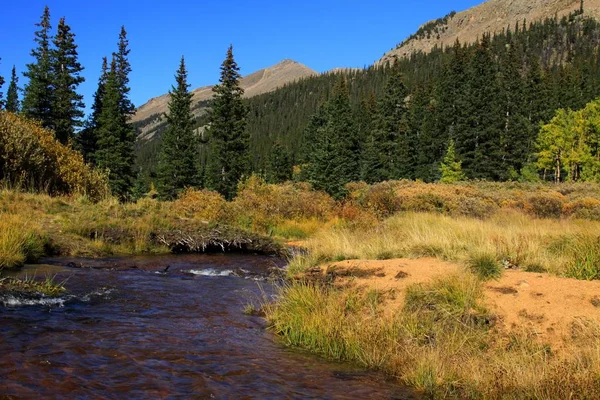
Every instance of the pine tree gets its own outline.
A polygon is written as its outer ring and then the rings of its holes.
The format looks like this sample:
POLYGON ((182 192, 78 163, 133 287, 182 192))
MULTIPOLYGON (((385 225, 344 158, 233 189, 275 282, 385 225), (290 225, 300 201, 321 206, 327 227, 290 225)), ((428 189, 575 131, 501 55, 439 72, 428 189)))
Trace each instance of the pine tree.
POLYGON ((448 147, 446 154, 440 168, 441 170, 441 177, 440 182, 445 183, 452 183, 461 181, 465 180, 465 176, 462 170, 462 162, 457 159, 455 151, 455 146, 454 141, 451 140, 448 147))
POLYGON ((360 179, 360 155, 361 151, 359 133, 350 104, 345 78, 341 75, 330 98, 324 106, 324 116, 325 124, 312 134, 315 141, 312 152, 309 156, 308 175, 309 180, 316 189, 323 190, 337 198, 343 197, 346 193, 345 184, 360 179))
POLYGON ((94 101, 92 105, 92 112, 86 123, 84 128, 77 137, 79 148, 83 155, 86 162, 95 164, 94 155, 98 149, 97 146, 97 140, 99 124, 99 119, 101 112, 105 86, 108 76, 108 71, 107 58, 103 57, 102 67, 100 76, 98 80, 98 87, 93 97, 94 101))
POLYGON ((219 84, 212 89, 214 93, 208 133, 210 144, 209 164, 207 177, 210 188, 219 192, 228 199, 232 199, 236 193, 237 185, 241 178, 250 172, 249 141, 249 135, 246 129, 246 120, 247 110, 242 101, 243 91, 239 84, 240 77, 239 68, 233 57, 233 49, 231 45, 227 51, 226 58, 222 64, 219 84))
POLYGON ((14 65, 11 74, 11 80, 8 89, 7 94, 6 105, 5 107, 7 111, 14 113, 20 112, 20 105, 18 95, 18 78, 16 74, 16 69, 14 65))
POLYGON ((51 106, 53 123, 57 139, 64 144, 69 143, 74 137, 76 128, 81 127, 84 114, 83 96, 77 93, 77 87, 86 80, 79 74, 84 70, 78 60, 77 46, 74 41, 75 35, 71 32, 71 28, 65 23, 65 19, 61 17, 57 29, 57 33, 53 41, 55 48, 52 52, 52 72, 54 79, 54 93, 51 106))
POLYGON ((185 188, 194 186, 197 180, 196 173, 196 143, 193 130, 194 118, 191 111, 192 95, 189 91, 189 85, 187 81, 187 73, 183 56, 176 76, 176 85, 170 90, 169 111, 167 117, 168 127, 162 138, 162 144, 157 174, 158 174, 157 188, 162 199, 170 200, 175 198, 178 192, 185 188))
POLYGON ((52 108, 54 92, 53 88, 54 80, 52 65, 51 37, 50 32, 51 29, 49 8, 46 5, 40 23, 36 24, 40 29, 35 32, 35 40, 37 47, 31 51, 31 56, 35 58, 35 62, 27 65, 27 70, 23 75, 30 79, 24 89, 24 93, 22 105, 22 112, 29 118, 40 121, 44 127, 54 129, 52 108))
POLYGON ((363 160, 363 178, 367 183, 372 183, 401 178, 411 178, 414 165, 412 155, 411 147, 415 148, 410 141, 408 126, 406 99, 408 92, 403 81, 402 75, 397 67, 393 67, 390 73, 383 96, 378 103, 372 129, 368 137, 363 160))
POLYGON ((468 70, 468 84, 467 88, 468 100, 465 107, 467 124, 460 127, 455 136, 451 136, 456 142, 456 147, 463 160, 463 167, 468 178, 498 180, 507 176, 507 171, 503 170, 501 140, 503 129, 503 119, 498 95, 499 89, 496 66, 490 48, 490 35, 484 35, 470 59, 468 70))
POLYGON ((267 181, 274 184, 283 183, 292 179, 293 171, 293 165, 292 158, 288 150, 277 140, 269 153, 267 165, 267 181))
POLYGON ((93 157, 98 167, 109 171, 109 185, 113 193, 123 200, 131 199, 131 192, 135 179, 135 174, 133 169, 134 159, 134 145, 135 137, 133 127, 129 122, 130 116, 134 111, 134 107, 128 97, 130 90, 128 86, 131 69, 128 57, 129 52, 125 29, 122 27, 120 32, 117 52, 113 54, 110 69, 103 84, 102 90, 98 96, 102 99, 99 103, 98 125, 95 136, 97 149, 93 157))
POLYGON ((129 44, 127 37, 127 33, 124 26, 122 26, 119 37, 118 50, 114 55, 116 63, 116 73, 117 83, 121 96, 121 100, 120 105, 121 113, 128 116, 133 114, 135 111, 135 107, 129 98, 130 89, 129 84, 129 75, 132 70, 128 57, 130 53, 129 44))
POLYGON ((503 179, 507 178, 516 179, 527 163, 535 140, 535 132, 528 118, 526 99, 526 84, 521 69, 522 61, 516 41, 512 40, 507 45, 507 49, 500 61, 500 71, 501 107, 504 118, 504 127, 501 139, 503 165, 501 170, 508 171, 508 176, 502 176, 503 179))
POLYGON ((122 94, 120 90, 116 62, 113 58, 105 84, 101 110, 99 115, 97 137, 97 150, 94 156, 97 166, 102 169, 109 171, 109 185, 113 194, 117 195, 122 200, 128 200, 134 181, 133 164, 134 160, 133 152, 134 137, 132 127, 127 123, 128 116, 123 113, 121 108, 122 102, 122 94))

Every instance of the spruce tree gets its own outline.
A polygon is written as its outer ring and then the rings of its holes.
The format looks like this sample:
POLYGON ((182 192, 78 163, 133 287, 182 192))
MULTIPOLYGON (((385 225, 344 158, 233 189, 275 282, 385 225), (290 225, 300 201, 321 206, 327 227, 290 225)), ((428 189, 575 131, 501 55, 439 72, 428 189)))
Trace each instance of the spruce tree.
POLYGON ((116 63, 116 73, 117 83, 121 97, 120 105, 121 113, 125 115, 132 115, 135 111, 135 107, 129 98, 130 89, 129 84, 129 75, 132 70, 128 57, 130 53, 129 44, 127 37, 127 33, 124 26, 122 26, 119 37, 118 50, 114 55, 116 63))
POLYGON ((367 183, 372 183, 401 178, 411 178, 414 164, 412 159, 414 146, 411 142, 408 130, 408 125, 406 99, 408 92, 403 80, 402 75, 397 67, 392 67, 384 93, 377 106, 377 111, 374 118, 373 127, 368 137, 363 160, 363 178, 367 183))
POLYGON ((441 172, 441 177, 440 182, 445 183, 452 183, 461 181, 465 180, 465 176, 462 170, 462 162, 457 159, 455 150, 455 146, 454 141, 450 140, 446 154, 443 161, 440 166, 441 172))
POLYGON ((117 195, 122 200, 128 200, 134 183, 133 164, 134 160, 133 153, 134 135, 131 127, 128 123, 128 116, 123 113, 121 108, 122 102, 122 94, 120 90, 116 62, 113 58, 105 83, 101 109, 98 120, 97 141, 97 149, 94 158, 98 167, 109 172, 109 186, 113 194, 117 195))
POLYGON ((196 143, 194 135, 194 118, 191 111, 192 95, 189 91, 189 87, 184 59, 182 56, 179 68, 176 74, 176 83, 170 91, 169 110, 167 117, 168 127, 163 136, 157 173, 158 181, 157 188, 161 198, 167 200, 173 200, 182 189, 194 186, 197 180, 196 173, 196 143))
POLYGON ((98 149, 97 144, 98 129, 100 124, 99 119, 101 112, 105 86, 108 76, 108 71, 107 58, 103 57, 101 73, 98 82, 98 86, 96 91, 93 96, 92 112, 87 121, 84 128, 77 137, 79 148, 83 155, 86 162, 95 164, 94 155, 98 149))
POLYGON ((18 95, 18 78, 16 74, 16 69, 14 65, 11 74, 11 80, 8 89, 7 93, 7 97, 5 107, 7 111, 14 113, 20 112, 20 105, 18 95))
POLYGON ((527 163, 532 150, 535 139, 535 132, 528 118, 525 90, 526 86, 521 69, 522 59, 519 54, 516 41, 512 40, 507 45, 507 49, 500 61, 501 112, 504 117, 504 128, 501 138, 503 171, 508 171, 508 175, 501 178, 517 179, 521 170, 527 163))
POLYGON ((278 141, 277 141, 270 150, 267 165, 267 181, 274 184, 283 183, 292 179, 293 171, 293 163, 291 155, 287 149, 278 141))
POLYGON ((330 99, 324 104, 324 125, 311 134, 315 139, 312 152, 309 156, 308 175, 309 180, 316 189, 325 191, 338 199, 346 195, 345 184, 360 179, 360 155, 361 151, 358 127, 354 119, 353 111, 350 105, 348 90, 345 79, 342 75, 338 80, 330 99))
POLYGON ((234 59, 232 45, 227 50, 226 58, 222 64, 219 84, 213 88, 214 95, 209 119, 210 123, 208 130, 210 145, 209 161, 207 178, 210 188, 217 191, 230 200, 235 196, 238 182, 242 177, 250 172, 249 141, 249 135, 246 129, 246 122, 247 110, 242 100, 243 90, 239 84, 240 76, 238 66, 234 59))
POLYGON ((51 103, 53 123, 56 137, 61 143, 66 144, 74 138, 76 128, 81 127, 84 114, 83 96, 77 93, 77 87, 86 80, 79 74, 84 70, 78 60, 77 46, 74 41, 75 35, 71 32, 71 28, 65 23, 65 19, 61 17, 57 29, 57 33, 53 42, 55 47, 52 51, 52 72, 54 79, 54 95, 51 103))
POLYGON ((490 35, 484 35, 470 59, 467 71, 468 84, 467 89, 468 100, 465 107, 467 124, 460 126, 455 135, 449 136, 456 141, 456 148, 462 157, 464 171, 468 178, 497 180, 507 176, 507 171, 503 170, 501 138, 503 132, 504 122, 498 94, 500 90, 497 75, 497 67, 490 50, 490 35))
POLYGON ((113 54, 110 69, 105 79, 100 97, 98 124, 95 135, 97 149, 93 157, 98 167, 109 171, 109 185, 113 193, 123 200, 130 200, 135 178, 133 166, 134 162, 134 145, 135 139, 134 130, 129 121, 131 115, 134 111, 134 107, 129 98, 129 75, 131 68, 128 58, 129 52, 125 29, 122 27, 120 32, 117 52, 113 54))
POLYGON ((35 32, 35 40, 37 47, 31 51, 31 56, 35 58, 34 62, 26 65, 27 70, 24 74, 29 80, 24 89, 24 93, 22 105, 22 112, 29 118, 40 121, 43 127, 54 129, 52 108, 54 92, 53 88, 54 84, 54 80, 52 64, 51 38, 50 31, 51 29, 49 8, 46 5, 40 23, 36 24, 40 29, 35 32))

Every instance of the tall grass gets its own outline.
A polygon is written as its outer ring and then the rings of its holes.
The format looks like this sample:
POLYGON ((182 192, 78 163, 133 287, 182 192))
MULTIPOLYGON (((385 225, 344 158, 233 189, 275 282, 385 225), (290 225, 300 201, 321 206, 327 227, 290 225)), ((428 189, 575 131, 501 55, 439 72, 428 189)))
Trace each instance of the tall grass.
POLYGON ((27 261, 34 261, 44 253, 44 241, 38 230, 34 227, 32 223, 20 216, 7 214, 0 214, 0 268, 8 268, 21 266, 27 261))
POLYGON ((274 302, 263 306, 271 328, 289 345, 301 347, 335 360, 351 360, 369 368, 382 370, 434 398, 516 398, 539 399, 570 398, 597 398, 600 394, 600 326, 580 324, 582 342, 574 343, 573 350, 564 358, 554 357, 550 349, 531 340, 528 332, 506 336, 493 327, 493 319, 487 313, 483 300, 482 282, 472 274, 466 273, 441 278, 428 284, 416 285, 408 288, 404 308, 395 313, 383 312, 386 302, 384 295, 367 292, 355 287, 338 288, 310 284, 302 281, 294 281, 281 288, 274 302))
POLYGON ((434 257, 467 265, 476 265, 486 277, 497 278, 502 266, 519 267, 526 270, 545 270, 557 274, 567 274, 567 266, 586 264, 589 269, 594 260, 582 259, 582 248, 586 248, 590 254, 599 254, 597 247, 590 247, 600 238, 600 223, 595 221, 560 219, 538 219, 519 212, 505 210, 486 220, 464 217, 451 217, 438 214, 418 213, 405 213, 392 216, 374 227, 339 227, 321 231, 307 241, 308 255, 295 258, 290 265, 290 271, 295 274, 309 267, 328 261, 347 259, 378 259, 408 257, 434 257), (578 264, 573 264, 576 260, 580 260, 578 264))

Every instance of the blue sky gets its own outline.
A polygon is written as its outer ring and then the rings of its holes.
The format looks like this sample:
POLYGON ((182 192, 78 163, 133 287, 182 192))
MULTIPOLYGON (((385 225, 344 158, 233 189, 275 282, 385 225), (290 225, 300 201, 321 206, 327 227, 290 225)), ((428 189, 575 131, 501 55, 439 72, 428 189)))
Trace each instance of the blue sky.
POLYGON ((0 16, 0 74, 8 80, 13 63, 17 68, 21 86, 26 82, 22 74, 26 63, 31 62, 30 52, 34 44, 33 35, 45 5, 50 7, 53 29, 63 15, 75 34, 86 82, 79 87, 87 106, 91 104, 101 66, 101 58, 115 52, 120 26, 125 25, 130 40, 132 72, 131 77, 131 97, 136 106, 168 91, 181 55, 186 57, 192 88, 217 83, 220 64, 230 43, 234 45, 234 55, 244 75, 274 64, 285 58, 291 58, 321 72, 338 67, 363 67, 371 64, 413 32, 424 22, 443 16, 452 10, 461 11, 477 4, 482 0, 410 0, 406 1, 308 0, 301 1, 271 0, 254 1, 234 0, 180 0, 163 1, 113 0, 95 1, 49 0, 45 1, 29 0, 25 1, 7 1, 0 16))

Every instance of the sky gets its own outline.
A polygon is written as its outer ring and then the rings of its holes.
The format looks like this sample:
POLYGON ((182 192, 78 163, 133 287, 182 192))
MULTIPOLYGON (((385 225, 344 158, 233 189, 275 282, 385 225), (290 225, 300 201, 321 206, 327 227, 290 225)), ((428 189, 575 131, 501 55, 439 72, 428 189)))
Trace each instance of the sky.
POLYGON ((125 25, 130 43, 131 81, 131 99, 137 107, 154 97, 165 93, 171 88, 181 55, 185 56, 192 88, 218 83, 220 66, 229 45, 233 45, 235 58, 243 76, 272 65, 286 58, 292 59, 320 72, 339 67, 363 67, 371 65, 385 53, 416 31, 423 22, 441 17, 453 10, 461 11, 477 4, 483 0, 373 0, 308 0, 298 1, 276 0, 172 0, 168 1, 108 0, 45 0, 10 1, 5 0, 0 15, 0 74, 7 81, 2 91, 6 93, 12 65, 16 66, 21 88, 27 81, 22 75, 26 64, 32 62, 30 51, 35 46, 33 39, 45 5, 49 5, 54 32, 60 18, 64 17, 76 35, 80 62, 85 68, 82 74, 86 80, 78 90, 83 94, 88 112, 100 73, 102 57, 116 51, 120 26, 125 25))

